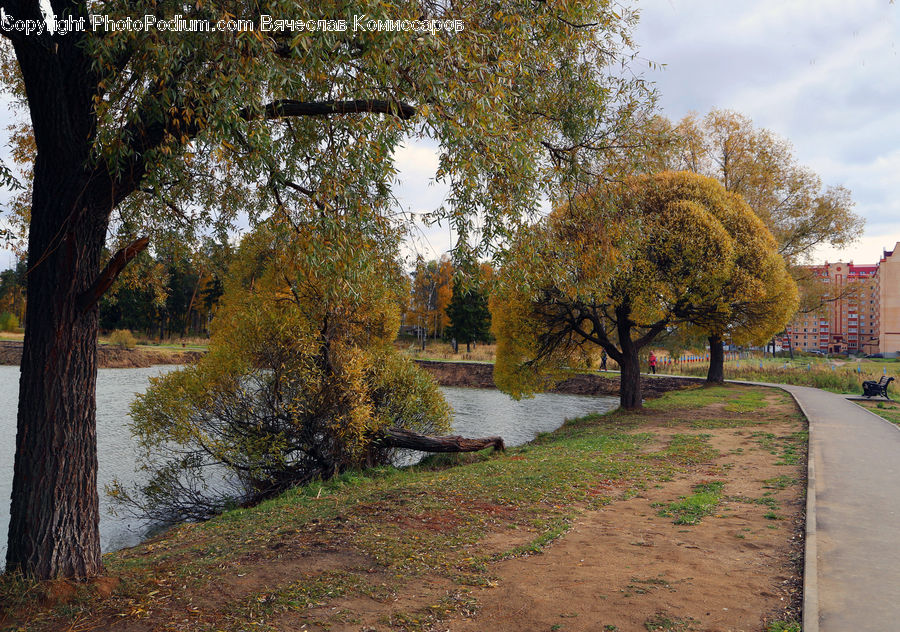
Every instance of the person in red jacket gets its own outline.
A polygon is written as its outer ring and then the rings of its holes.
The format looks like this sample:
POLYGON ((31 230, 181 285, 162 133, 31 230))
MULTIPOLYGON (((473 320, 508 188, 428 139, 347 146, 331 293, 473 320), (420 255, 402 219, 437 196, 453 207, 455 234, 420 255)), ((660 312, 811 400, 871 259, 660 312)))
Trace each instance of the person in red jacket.
POLYGON ((656 374, 657 359, 654 353, 651 350, 648 360, 650 373, 656 374))

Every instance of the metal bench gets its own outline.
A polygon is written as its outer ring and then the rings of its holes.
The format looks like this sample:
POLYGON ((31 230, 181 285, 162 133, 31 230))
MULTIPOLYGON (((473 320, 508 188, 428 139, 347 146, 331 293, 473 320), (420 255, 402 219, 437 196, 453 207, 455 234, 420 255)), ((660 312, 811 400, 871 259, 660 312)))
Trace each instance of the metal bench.
POLYGON ((862 383, 863 391, 863 395, 868 398, 874 396, 882 396, 887 399, 892 399, 888 396, 887 391, 888 385, 895 379, 894 377, 882 376, 877 382, 869 380, 862 383))

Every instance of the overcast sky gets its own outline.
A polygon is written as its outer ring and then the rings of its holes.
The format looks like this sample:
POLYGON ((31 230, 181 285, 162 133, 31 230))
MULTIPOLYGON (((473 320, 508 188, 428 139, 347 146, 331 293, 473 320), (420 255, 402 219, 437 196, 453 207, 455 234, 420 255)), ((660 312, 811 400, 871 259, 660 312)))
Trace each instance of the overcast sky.
POLYGON ((641 21, 634 35, 642 57, 666 65, 661 71, 646 70, 646 76, 657 84, 663 113, 676 120, 692 110, 703 114, 713 107, 734 109, 752 118, 755 124, 769 129, 793 142, 797 158, 820 174, 826 184, 844 185, 852 191, 858 213, 866 219, 865 235, 858 245, 840 252, 822 249, 819 258, 876 262, 886 247, 890 251, 900 239, 900 19, 900 7, 885 0, 658 0, 641 0, 641 21))
MULTIPOLYGON (((703 114, 714 107, 734 109, 793 142, 797 158, 820 174, 826 184, 843 185, 852 190, 857 212, 866 218, 865 235, 858 245, 840 252, 822 249, 818 258, 874 262, 900 239, 900 58, 897 51, 900 31, 900 6, 883 0, 644 0, 639 3, 641 18, 634 36, 641 55, 635 69, 657 84, 663 113, 675 120, 693 110, 703 114), (649 67, 648 60, 664 66, 657 71, 649 67)), ((436 208, 446 190, 431 181, 437 165, 436 152, 426 144, 418 143, 402 148, 397 155, 402 180, 396 196, 405 210, 420 211, 436 208)), ((420 230, 414 250, 431 257, 450 248, 452 236, 447 226, 420 230)))
MULTIPOLYGON (((641 18, 634 37, 641 57, 634 68, 657 85, 662 112, 675 121, 692 110, 704 114, 714 107, 733 109, 750 117, 757 126, 768 128, 793 143, 798 160, 816 171, 826 184, 843 185, 852 190, 857 212, 866 219, 865 235, 857 245, 840 251, 820 249, 817 259, 876 262, 885 248, 891 250, 900 238, 900 61, 897 48, 900 41, 900 7, 883 0, 644 0, 639 3, 641 18), (653 71, 650 60, 664 67, 653 71)), ((427 184, 437 161, 428 149, 417 145, 398 152, 403 182, 398 198, 412 210, 430 208, 440 199, 442 189, 427 184)), ((450 247, 450 233, 446 228, 424 232, 421 247, 431 244, 438 252, 450 247)))

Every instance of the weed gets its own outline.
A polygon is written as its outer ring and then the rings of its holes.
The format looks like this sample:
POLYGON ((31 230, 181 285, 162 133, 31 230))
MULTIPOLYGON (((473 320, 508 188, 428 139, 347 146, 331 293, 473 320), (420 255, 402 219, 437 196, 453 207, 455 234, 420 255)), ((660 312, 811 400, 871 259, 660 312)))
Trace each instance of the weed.
POLYGON ((856 403, 869 410, 890 422, 900 425, 900 409, 895 405, 888 406, 883 402, 873 402, 861 401, 856 403))
POLYGON ((732 389, 720 386, 712 387, 696 387, 668 393, 666 397, 645 402, 645 407, 656 410, 672 410, 684 408, 690 409, 703 407, 723 401, 732 389))
POLYGON ((751 425, 760 425, 765 422, 759 420, 755 420, 750 418, 723 418, 721 419, 698 419, 691 422, 692 427, 700 429, 731 428, 741 427, 751 425))
POLYGON ((784 475, 782 475, 772 478, 763 480, 763 488, 772 489, 783 490, 790 486, 796 485, 799 481, 795 478, 784 475))
POLYGON ((696 485, 692 488, 695 493, 690 496, 684 497, 678 502, 670 503, 657 515, 674 518, 674 524, 697 525, 703 517, 711 514, 721 499, 721 492, 724 486, 724 481, 713 481, 696 485))
POLYGON ((754 498, 747 496, 730 496, 725 499, 729 502, 736 502, 746 504, 754 504, 763 505, 771 509, 778 508, 778 502, 774 497, 765 495, 759 498, 754 498))
POLYGON ((675 464, 687 466, 708 462, 718 457, 719 453, 708 444, 709 434, 688 435, 682 434, 674 434, 671 439, 669 444, 661 453, 657 453, 653 456, 669 461, 675 464))
POLYGON ((693 629, 693 624, 699 622, 691 618, 685 620, 679 619, 673 619, 662 613, 658 613, 643 623, 645 628, 649 632, 676 632, 685 631, 693 629))
POLYGON ((724 407, 726 411, 742 413, 750 412, 758 410, 767 406, 765 399, 767 394, 763 391, 755 390, 745 390, 735 397, 726 403, 724 407))
POLYGON ((774 621, 776 622, 769 623, 766 629, 766 632, 801 632, 801 626, 798 622, 793 622, 774 621))

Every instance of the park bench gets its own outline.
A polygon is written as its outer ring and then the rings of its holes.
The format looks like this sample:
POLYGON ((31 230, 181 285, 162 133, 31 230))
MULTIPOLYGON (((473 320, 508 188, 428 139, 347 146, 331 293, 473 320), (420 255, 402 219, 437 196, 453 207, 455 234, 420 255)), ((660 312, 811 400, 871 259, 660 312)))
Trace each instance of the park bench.
POLYGON ((892 399, 888 396, 887 391, 888 386, 895 378, 884 375, 877 382, 869 380, 863 382, 863 394, 865 397, 882 396, 888 399, 892 399))

